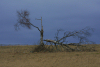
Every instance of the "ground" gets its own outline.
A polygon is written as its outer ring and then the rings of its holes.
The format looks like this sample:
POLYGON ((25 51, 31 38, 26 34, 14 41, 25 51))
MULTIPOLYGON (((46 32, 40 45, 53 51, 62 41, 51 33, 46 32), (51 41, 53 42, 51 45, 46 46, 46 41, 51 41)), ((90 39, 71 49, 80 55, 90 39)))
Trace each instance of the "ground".
POLYGON ((39 52, 31 53, 30 51, 33 47, 34 46, 30 46, 26 45, 28 46, 1 46, 0 49, 0 67, 100 67, 100 46, 97 45, 96 48, 98 51, 94 52, 55 52, 51 53, 45 52, 39 52))

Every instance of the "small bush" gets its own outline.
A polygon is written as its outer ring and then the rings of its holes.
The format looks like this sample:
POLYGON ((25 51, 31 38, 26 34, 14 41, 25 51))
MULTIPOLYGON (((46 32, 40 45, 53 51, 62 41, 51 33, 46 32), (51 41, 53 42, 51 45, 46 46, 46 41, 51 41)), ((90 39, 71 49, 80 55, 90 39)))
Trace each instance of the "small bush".
POLYGON ((34 49, 33 48, 31 52, 33 53, 36 52, 45 52, 50 51, 47 47, 40 45, 36 46, 34 49))

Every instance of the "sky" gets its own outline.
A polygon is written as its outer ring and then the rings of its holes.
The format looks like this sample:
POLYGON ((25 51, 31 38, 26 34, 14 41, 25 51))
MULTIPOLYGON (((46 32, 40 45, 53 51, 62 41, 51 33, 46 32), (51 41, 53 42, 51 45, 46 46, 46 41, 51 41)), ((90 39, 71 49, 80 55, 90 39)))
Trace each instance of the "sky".
MULTIPOLYGON (((44 39, 50 39, 54 40, 55 34, 57 33, 57 29, 61 29, 65 30, 59 33, 59 37, 62 37, 64 32, 67 31, 72 31, 77 30, 77 31, 82 29, 86 27, 94 28, 94 32, 91 32, 92 36, 87 38, 90 39, 88 40, 95 42, 96 44, 100 44, 100 0, 0 0, 0 44, 4 44, 9 45, 9 44, 16 45, 14 44, 27 45, 25 44, 30 45, 37 44, 39 42, 40 38, 40 33, 37 28, 32 27, 32 29, 24 28, 20 26, 20 30, 16 31, 14 27, 14 26, 17 22, 18 18, 17 13, 17 11, 26 10, 30 13, 29 18, 30 18, 30 22, 34 25, 40 28, 41 30, 41 21, 39 20, 35 20, 35 18, 40 19, 41 19, 42 16, 42 21, 44 32, 44 39)), ((78 42, 78 39, 72 38, 70 37, 65 40, 69 43, 72 42, 70 43, 78 42)))

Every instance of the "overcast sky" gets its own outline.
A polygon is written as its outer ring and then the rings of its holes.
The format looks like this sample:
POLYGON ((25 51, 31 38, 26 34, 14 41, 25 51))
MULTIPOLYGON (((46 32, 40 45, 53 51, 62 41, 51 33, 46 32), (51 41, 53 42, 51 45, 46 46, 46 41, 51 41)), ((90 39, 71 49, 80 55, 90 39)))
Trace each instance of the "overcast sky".
MULTIPOLYGON (((94 28, 95 30, 96 31, 92 32, 92 36, 90 37, 89 38, 90 41, 94 41, 96 44, 100 44, 100 0, 0 0, 0 44, 27 44, 31 45, 38 42, 40 39, 40 33, 37 29, 33 27, 31 30, 26 28, 20 27, 20 29, 19 31, 15 31, 14 26, 15 23, 17 23, 17 19, 18 19, 16 10, 17 11, 25 10, 29 11, 30 15, 30 19, 31 23, 40 28, 41 28, 41 21, 39 20, 35 20, 35 18, 40 19, 41 19, 42 16, 44 32, 44 39, 50 39, 54 40, 55 33, 57 32, 57 29, 63 29, 65 31, 69 31, 80 30, 88 26, 91 28, 94 28)), ((77 42, 77 39, 75 39, 67 38, 68 43, 73 42, 77 42)), ((61 33, 59 33, 59 37, 63 36, 63 32, 61 33)))

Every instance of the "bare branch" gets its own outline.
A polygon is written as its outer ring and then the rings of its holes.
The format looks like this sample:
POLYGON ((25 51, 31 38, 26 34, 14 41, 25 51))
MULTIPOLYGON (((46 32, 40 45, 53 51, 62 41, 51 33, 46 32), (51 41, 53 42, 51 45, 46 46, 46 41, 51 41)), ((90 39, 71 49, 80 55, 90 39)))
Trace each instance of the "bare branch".
POLYGON ((64 31, 62 29, 58 29, 56 35, 55 33, 55 37, 54 37, 56 40, 57 42, 59 39, 58 35, 60 31, 64 31))
POLYGON ((90 30, 94 31, 92 30, 94 29, 87 27, 83 29, 78 31, 69 32, 65 32, 63 37, 62 38, 58 40, 58 42, 64 39, 66 39, 66 38, 71 36, 80 38, 81 40, 86 39, 88 39, 85 37, 91 36, 91 33, 88 31, 90 30))
POLYGON ((41 30, 36 26, 30 23, 30 24, 36 28, 41 32, 41 30))
POLYGON ((30 24, 30 19, 28 18, 29 16, 29 12, 25 10, 26 11, 20 11, 22 12, 17 11, 18 16, 18 20, 17 21, 19 22, 14 25, 15 26, 15 30, 19 29, 20 24, 22 27, 28 27, 26 28, 31 29, 31 25, 32 26, 36 28, 40 31, 40 29, 36 26, 31 23, 30 24))

